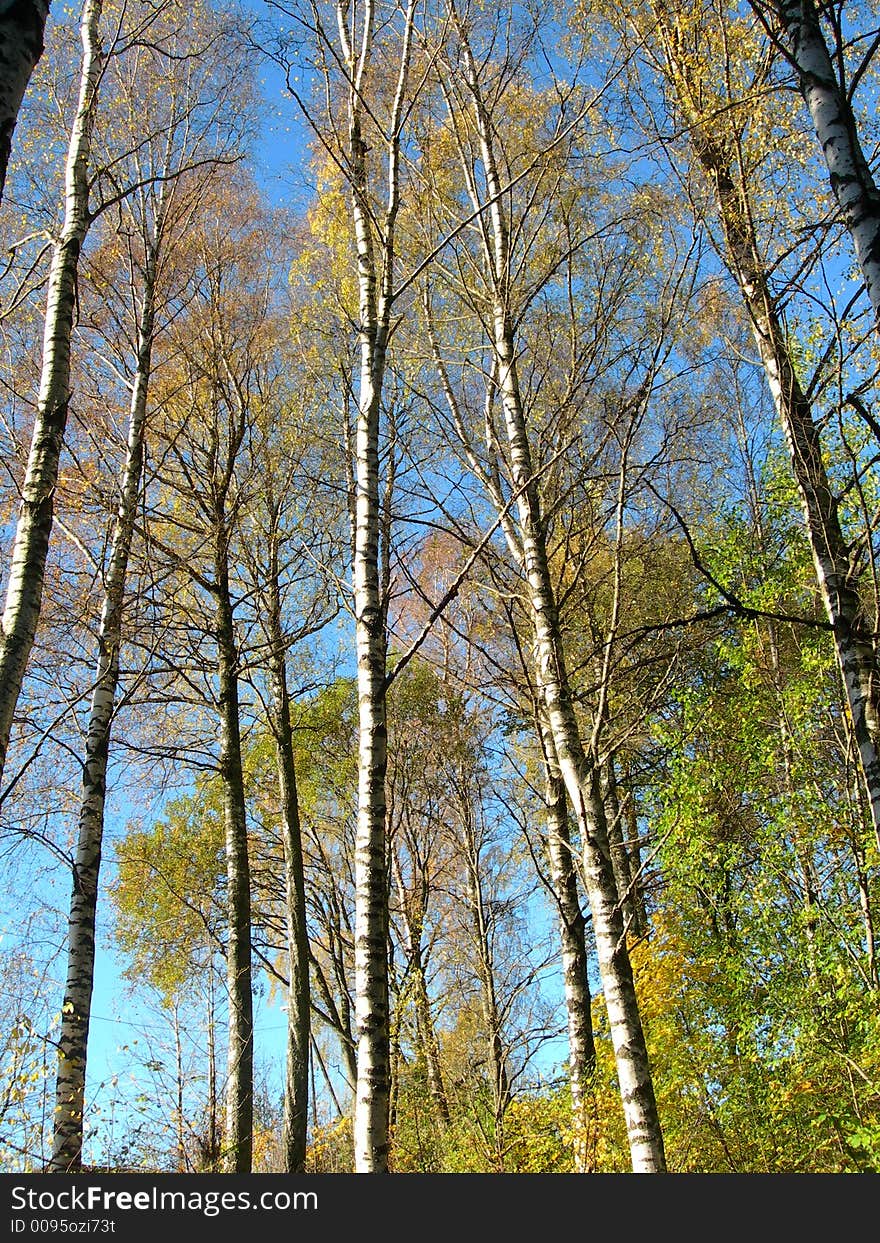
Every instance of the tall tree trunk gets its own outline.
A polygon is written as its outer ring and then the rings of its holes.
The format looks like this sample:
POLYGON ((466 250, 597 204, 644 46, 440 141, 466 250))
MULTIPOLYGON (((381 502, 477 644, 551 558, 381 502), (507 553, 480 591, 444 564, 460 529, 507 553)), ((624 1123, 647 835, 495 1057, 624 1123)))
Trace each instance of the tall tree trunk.
POLYGON ((380 411, 393 297, 395 223, 399 207, 399 151, 413 26, 414 0, 407 4, 397 83, 387 133, 387 196, 384 214, 379 224, 371 202, 366 143, 361 126, 367 103, 362 96, 372 51, 374 11, 371 3, 364 8, 362 37, 356 51, 349 39, 349 1, 337 0, 338 27, 349 76, 348 162, 352 217, 358 268, 360 374, 355 442, 355 506, 353 576, 359 724, 358 811, 355 850, 356 921, 355 932, 355 980, 358 1047, 354 1134, 356 1172, 387 1173, 389 1144, 389 1097, 388 892, 385 787, 387 763, 386 673, 387 648, 386 607, 381 588, 380 532, 381 516, 379 466, 380 411))
POLYGON ((268 605, 268 625, 271 648, 272 727, 276 748, 285 872, 285 890, 288 948, 288 981, 286 1071, 284 1102, 283 1149, 286 1173, 304 1173, 308 1132, 310 1021, 309 945, 307 928, 303 855, 286 667, 284 635, 282 626, 277 543, 273 542, 268 605))
POLYGON ((574 1131, 575 1168, 581 1172, 586 1171, 588 1158, 586 1147, 586 1114, 588 1085, 596 1064, 585 931, 586 921, 581 907, 569 825, 568 802, 552 739, 544 728, 543 746, 545 757, 545 803, 547 811, 547 847, 553 891, 558 917, 569 1045, 569 1073, 574 1131))
POLYGON ((510 252, 501 181, 494 152, 494 129, 481 95, 476 62, 451 5, 461 38, 465 77, 473 104, 480 155, 485 176, 488 206, 482 208, 490 223, 486 254, 493 300, 491 332, 504 418, 524 570, 534 630, 536 673, 564 784, 578 823, 584 855, 584 876, 591 909, 598 958, 634 1172, 664 1172, 666 1167, 662 1134, 619 902, 596 763, 585 754, 573 706, 547 553, 544 520, 532 463, 525 411, 519 388, 514 330, 509 307, 510 252))
POLYGON ((822 599, 830 623, 850 714, 876 839, 880 846, 880 686, 869 612, 863 602, 822 455, 820 439, 810 403, 801 386, 770 287, 767 269, 758 245, 745 186, 736 177, 734 157, 716 118, 711 122, 701 113, 698 83, 694 85, 686 54, 679 54, 679 33, 668 15, 661 19, 671 79, 688 126, 695 155, 714 185, 727 251, 727 263, 737 282, 787 444, 822 599))
POLYGON ((88 165, 92 132, 103 62, 99 33, 103 0, 85 0, 81 24, 83 52, 78 103, 68 149, 65 178, 65 213, 61 233, 53 251, 48 282, 40 389, 13 550, 0 636, 0 780, 3 774, 14 715, 39 620, 47 555, 53 522, 54 498, 69 401, 71 341, 76 295, 76 281, 80 252, 90 224, 88 205, 88 165))
POLYGON ((355 1127, 356 1169, 360 1172, 386 1172, 388 1159, 389 1023, 387 944, 388 913, 387 900, 385 775, 387 762, 385 610, 380 591, 379 560, 379 413, 384 345, 362 338, 362 363, 356 443, 357 496, 354 572, 359 730, 358 807, 355 855, 356 903, 355 936, 356 1023, 358 1040, 355 1127))
POLYGON ((1 0, 0 5, 0 202, 2 200, 14 132, 20 107, 33 71, 44 50, 44 34, 51 0, 1 0))
POLYGON ((808 108, 828 171, 830 186, 852 240, 879 331, 880 327, 880 194, 861 145, 850 95, 836 73, 814 0, 773 0, 754 4, 759 13, 773 15, 780 28, 790 58, 798 74, 800 89, 808 108))
POLYGON ((544 582, 534 606, 545 698, 563 780, 579 826, 583 846, 584 876, 592 917, 600 976, 614 1053, 634 1172, 653 1173, 666 1172, 665 1155, 650 1066, 626 940, 626 932, 614 874, 604 807, 597 768, 584 751, 572 705, 547 564, 526 539, 528 557, 544 582))
POLYGON ((89 719, 83 768, 78 837, 69 919, 67 980, 60 1024, 53 1147, 50 1169, 59 1173, 80 1168, 90 1010, 94 976, 96 915, 103 836, 108 758, 118 683, 127 570, 140 492, 144 455, 144 439, 154 334, 156 264, 159 244, 155 238, 148 253, 141 308, 137 360, 131 399, 126 461, 122 478, 120 501, 114 525, 98 639, 98 661, 89 719))
POLYGON ((229 1022, 226 1103, 225 1166, 230 1173, 251 1173, 253 1142, 253 1022, 251 931, 251 893, 241 744, 238 681, 238 657, 229 582, 227 535, 224 527, 218 525, 215 558, 215 615, 219 684, 219 703, 221 734, 220 775, 222 780, 226 851, 228 920, 227 977, 229 1000, 229 1022))

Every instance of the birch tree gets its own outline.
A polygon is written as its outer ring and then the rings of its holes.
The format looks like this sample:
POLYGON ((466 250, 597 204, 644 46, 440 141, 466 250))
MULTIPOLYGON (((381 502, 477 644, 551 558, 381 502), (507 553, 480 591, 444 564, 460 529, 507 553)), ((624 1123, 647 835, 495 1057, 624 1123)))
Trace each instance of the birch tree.
POLYGON ((281 609, 281 579, 278 540, 278 502, 270 493, 267 498, 270 514, 275 513, 269 542, 270 558, 268 585, 267 629, 270 648, 271 709, 270 726, 275 739, 284 862, 288 952, 288 1033, 285 1076, 283 1151, 286 1171, 293 1173, 304 1173, 306 1155, 309 1090, 310 1015, 309 946, 306 917, 304 862, 286 660, 287 647, 281 609))
POLYGON ((52 1169, 68 1173, 80 1167, 81 1160, 87 1042, 94 968, 95 927, 111 724, 118 679, 125 578, 140 488, 145 420, 155 314, 156 238, 147 251, 140 316, 139 345, 133 385, 126 460, 122 480, 120 504, 114 529, 98 638, 99 654, 88 729, 72 901, 69 923, 68 976, 62 1012, 52 1169))
POLYGON ((452 3, 446 8, 455 31, 461 77, 450 73, 446 93, 451 125, 462 127, 459 149, 467 191, 479 227, 487 305, 487 330, 491 352, 490 391, 498 393, 516 522, 503 519, 508 508, 495 482, 488 478, 511 550, 521 568, 533 627, 534 677, 553 739, 562 776, 579 827, 584 854, 584 873, 590 901, 605 1002, 608 1010, 634 1171, 659 1172, 666 1170, 663 1142, 611 858, 598 766, 584 748, 574 710, 546 545, 546 523, 529 434, 528 413, 519 382, 517 333, 511 282, 516 266, 512 256, 508 197, 496 152, 499 141, 495 98, 484 87, 482 72, 470 42, 468 21, 452 3))
POLYGON ((44 36, 51 0, 3 0, 0 4, 0 202, 2 200, 14 132, 20 107, 34 69, 44 51, 44 36))
POLYGON ((559 926, 562 968, 568 1032, 569 1072, 574 1130, 574 1153, 576 1169, 582 1173, 586 1168, 587 1156, 583 1139, 589 1082, 595 1070, 596 1054, 591 1011, 592 1001, 589 983, 585 929, 586 921, 582 910, 569 823, 568 801, 551 732, 538 726, 544 756, 545 780, 545 801, 547 817, 547 851, 559 926))
POLYGON ((193 252, 191 312, 176 322, 173 340, 175 367, 164 376, 169 392, 158 431, 160 458, 148 535, 150 546, 173 574, 179 591, 165 602, 175 619, 177 651, 169 642, 163 655, 165 670, 154 675, 156 691, 199 706, 195 720, 181 720, 181 728, 191 732, 192 760, 215 770, 222 790, 227 882, 226 966, 229 1003, 229 1033, 227 1049, 225 1168, 231 1172, 250 1172, 253 1152, 253 1059, 252 886, 242 737, 246 686, 243 675, 250 656, 252 639, 241 610, 251 587, 244 584, 241 550, 244 514, 254 498, 255 482, 247 450, 260 398, 259 369, 276 341, 270 313, 274 297, 273 226, 252 186, 234 182, 221 188, 205 210, 193 252), (210 739, 208 720, 219 730, 216 747, 210 739))
POLYGON ((389 1073, 388 1056, 387 889, 385 784, 387 731, 385 701, 387 605, 381 593, 379 478, 379 430, 383 380, 394 293, 395 225, 400 203, 400 151, 412 46, 415 2, 410 0, 402 16, 398 75, 385 135, 388 188, 381 228, 375 229, 367 163, 364 92, 375 38, 373 6, 365 8, 359 50, 347 1, 336 6, 343 57, 350 79, 348 106, 352 219, 358 254, 360 368, 356 441, 356 492, 353 576, 360 728, 355 941, 358 1074, 355 1121, 355 1151, 357 1172, 381 1173, 387 1170, 389 1073))
MULTIPOLYGON (((423 634, 422 658, 442 671, 442 688, 435 693, 449 713, 452 704, 468 701, 470 717, 484 720, 534 717, 534 733, 522 747, 532 752, 536 736, 540 741, 545 782, 536 825, 541 844, 532 847, 529 823, 520 823, 557 917, 562 970, 562 984, 569 1044, 568 1073, 571 1093, 576 1169, 586 1169, 587 1153, 581 1139, 596 1056, 592 1019, 585 918, 579 894, 577 847, 570 828, 568 803, 550 733, 542 725, 542 707, 532 685, 530 665, 511 605, 519 597, 518 586, 498 550, 486 548, 478 571, 456 594, 429 635, 423 629, 433 601, 445 598, 460 575, 458 538, 466 539, 469 532, 461 531, 457 537, 450 532, 432 537, 407 572, 416 589, 400 599, 394 627, 398 642, 423 634), (505 600, 504 610, 498 609, 498 598, 505 600)), ((428 828, 417 835, 406 826, 419 819, 427 794, 421 792, 402 827, 414 874, 406 899, 424 921, 427 899, 438 885, 436 876, 445 864, 428 828)), ((473 818, 474 810, 458 811, 466 789, 459 774, 451 778, 441 757, 441 781, 437 796, 441 820, 473 818), (449 812, 445 809, 451 789, 461 792, 449 812)), ((447 396, 460 414, 467 395, 454 393, 450 373, 441 356, 437 330, 429 315, 428 333, 447 396)), ((447 741, 451 723, 441 727, 438 709, 438 723, 426 726, 430 738, 440 740, 440 757, 461 749, 460 742, 447 741)), ((443 1120, 442 1077, 436 1079, 426 1054, 428 1082, 443 1120)), ((402 742, 398 735, 392 755, 391 771, 397 777, 402 742)), ((426 960, 427 948, 415 945, 410 957, 426 960)), ((420 921, 408 917, 403 924, 406 932, 420 921)), ((454 849, 464 858, 468 848, 459 843, 454 849)), ((419 766, 430 772, 429 762, 419 766)))
POLYGON ((139 65, 130 69, 140 94, 122 99, 118 112, 126 115, 134 153, 128 179, 140 187, 122 207, 130 239, 128 261, 136 278, 129 295, 137 307, 133 329, 135 353, 128 385, 131 394, 126 455, 118 487, 118 506, 113 525, 97 639, 98 657, 87 727, 72 900, 69 921, 68 972, 58 1044, 59 1052, 53 1170, 69 1171, 80 1167, 89 1017, 94 972, 95 928, 111 735, 120 674, 120 652, 124 631, 127 572, 141 491, 154 339, 165 329, 174 294, 166 274, 175 272, 174 246, 185 239, 199 211, 208 177, 231 153, 236 128, 223 116, 222 89, 215 80, 223 75, 241 77, 244 67, 214 54, 209 61, 202 47, 206 43, 221 51, 223 39, 192 11, 187 31, 152 32, 161 50, 139 49, 139 65), (151 115, 157 136, 150 149, 142 149, 140 127, 145 109, 151 115), (192 61, 197 53, 201 58, 197 71, 192 61))
MULTIPOLYGON (((387 644, 383 567, 388 561, 383 539, 381 459, 383 432, 383 390, 396 296, 397 222, 400 206, 403 133, 411 106, 410 76, 418 0, 378 5, 371 1, 359 9, 348 0, 337 0, 330 13, 316 3, 307 17, 280 3, 273 6, 296 17, 315 39, 314 53, 326 79, 326 98, 331 110, 326 128, 316 124, 317 137, 342 175, 350 200, 350 234, 356 255, 357 310, 355 317, 360 359, 354 398, 356 412, 354 440, 352 586, 360 724, 355 938, 358 1051, 358 1076, 355 1121, 356 1168, 360 1172, 386 1172, 388 1164, 389 1028, 387 945, 388 903, 385 785, 387 742, 385 695, 387 644), (324 20, 336 24, 335 38, 330 36, 324 20)), ((290 71, 287 84, 308 119, 315 113, 301 96, 290 71)))
POLYGON ((333 562, 339 506, 318 504, 315 488, 323 473, 323 446, 310 432, 323 403, 304 371, 296 375, 286 339, 289 325, 279 314, 276 345, 253 380, 258 399, 250 445, 259 491, 249 512, 249 526, 257 539, 243 551, 258 603, 258 623, 265 640, 265 662, 268 685, 264 711, 274 746, 278 796, 267 810, 278 817, 282 849, 286 935, 287 1038, 282 1149, 286 1171, 298 1174, 305 1170, 307 1148, 311 1030, 310 943, 306 894, 306 854, 298 785, 297 746, 289 664, 294 661, 303 669, 311 663, 303 648, 336 616, 335 589, 320 567, 333 562))
POLYGON ((845 66, 843 14, 832 16, 830 8, 824 13, 835 29, 834 46, 828 46, 819 9, 813 0, 778 0, 769 3, 755 2, 751 6, 780 45, 797 73, 799 86, 811 118, 828 173, 830 188, 850 235, 877 326, 880 332, 880 193, 863 147, 854 105, 855 91, 877 49, 876 38, 872 38, 864 60, 856 66, 848 81, 845 66))
POLYGON ((813 405, 802 383, 777 304, 750 203, 750 190, 745 166, 739 152, 745 125, 745 96, 725 100, 724 121, 719 120, 703 79, 698 50, 707 38, 698 11, 656 9, 665 69, 696 157, 712 187, 725 243, 725 258, 738 287, 785 438, 798 491, 820 592, 833 634, 876 839, 880 843, 880 686, 868 604, 862 597, 858 576, 842 526, 837 498, 829 480, 813 405))
POLYGON ((54 244, 48 280, 39 396, 8 577, 0 638, 0 781, 3 774, 13 720, 39 618, 46 561, 53 521, 55 490, 70 398, 71 337, 76 303, 76 278, 83 244, 92 220, 89 207, 89 155, 105 59, 100 34, 103 0, 85 0, 80 25, 83 52, 77 106, 71 130, 65 170, 64 219, 60 233, 54 244))

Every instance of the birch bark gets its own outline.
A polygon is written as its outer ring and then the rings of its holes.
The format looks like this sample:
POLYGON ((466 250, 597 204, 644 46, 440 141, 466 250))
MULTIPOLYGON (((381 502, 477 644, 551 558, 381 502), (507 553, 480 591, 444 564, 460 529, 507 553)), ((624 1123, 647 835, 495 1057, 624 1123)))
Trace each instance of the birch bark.
POLYGON ((790 59, 797 71, 800 89, 808 108, 828 171, 830 186, 852 240, 879 332, 880 328, 880 193, 862 147, 850 95, 836 73, 814 0, 777 0, 773 3, 756 5, 759 12, 770 11, 781 29, 790 59))
POLYGON ((545 803, 547 811, 547 849, 558 918, 569 1043, 569 1072, 574 1132, 574 1154, 576 1171, 583 1172, 587 1169, 586 1128, 587 1089, 596 1064, 585 932, 586 921, 581 907, 569 825, 568 803, 552 737, 547 730, 542 730, 545 770, 545 803))
POLYGON ((356 1017, 358 1045, 354 1135, 356 1172, 383 1173, 388 1169, 390 1065, 389 1059, 388 910, 385 784, 387 762, 386 677, 386 607, 381 588, 380 528, 381 519, 379 453, 382 392, 394 291, 395 227, 400 201, 400 146, 413 31, 415 0, 409 0, 405 11, 397 82, 386 135, 387 193, 380 225, 373 207, 364 128, 366 80, 373 50, 375 5, 369 0, 362 7, 360 45, 354 50, 350 0, 339 0, 336 7, 338 28, 349 81, 348 156, 352 219, 357 256, 360 368, 355 439, 355 506, 353 576, 359 718, 358 816, 355 855, 356 905, 355 951, 356 1017))
POLYGON ((2 200, 14 132, 20 107, 32 74, 43 52, 45 27, 50 7, 51 0, 0 0, 0 202, 2 200))
POLYGON ((2 779, 14 716, 41 611, 45 567, 53 522, 54 496, 70 398, 71 339, 76 297, 76 280, 80 254, 90 223, 88 200, 88 162, 103 61, 99 32, 103 0, 85 0, 81 22, 82 58, 78 102, 70 137, 65 174, 65 209, 62 230, 54 247, 48 280, 40 391, 15 536, 0 635, 0 775, 2 779))

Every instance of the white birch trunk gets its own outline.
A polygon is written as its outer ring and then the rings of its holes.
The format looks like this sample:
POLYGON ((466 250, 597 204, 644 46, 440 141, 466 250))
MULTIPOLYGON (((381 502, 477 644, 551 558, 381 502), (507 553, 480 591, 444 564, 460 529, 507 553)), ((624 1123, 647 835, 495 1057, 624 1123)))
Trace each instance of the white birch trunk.
POLYGON ((358 1050, 354 1129, 355 1167, 358 1173, 384 1173, 388 1170, 390 1074, 388 968, 388 894, 385 781, 387 765, 386 684, 386 612, 381 590, 379 445, 381 401, 393 291, 394 230, 399 204, 399 145, 413 26, 414 0, 407 6, 398 78, 387 138, 387 197, 381 229, 374 224, 362 122, 366 104, 362 96, 372 49, 374 10, 371 0, 364 5, 358 51, 353 51, 349 30, 350 3, 340 0, 337 4, 338 29, 350 78, 348 154, 359 294, 359 342, 361 363, 355 440, 355 505, 353 575, 359 717, 358 813, 355 850, 355 989, 358 1050))
POLYGON ((493 143, 493 129, 480 93, 477 68, 465 37, 461 37, 465 74, 474 107, 477 133, 489 204, 485 211, 490 225, 486 254, 493 294, 492 342, 497 366, 497 382, 502 401, 513 487, 518 497, 517 511, 524 570, 535 635, 536 673, 566 790, 577 819, 583 844, 585 881, 592 914, 598 958, 634 1172, 665 1172, 664 1146, 609 847, 607 827, 596 768, 584 751, 573 707, 546 548, 544 521, 531 459, 525 412, 519 389, 513 329, 508 309, 509 243, 493 143))
POLYGON ((875 836, 880 846, 880 685, 869 611, 863 603, 840 522, 837 503, 828 478, 812 408, 802 388, 778 314, 747 202, 747 188, 736 181, 734 162, 723 132, 707 121, 700 109, 699 85, 692 82, 686 54, 678 55, 679 34, 670 18, 664 16, 660 23, 669 64, 669 76, 688 126, 695 155, 714 185, 727 251, 727 263, 738 285, 787 445, 813 559, 817 581, 831 628, 852 724, 875 836))
MULTIPOLYGON (((356 906, 355 931, 355 1007, 358 1044, 355 1125, 355 1155, 357 1172, 386 1172, 388 1155, 389 1061, 389 1016, 387 942, 386 798, 387 740, 385 683, 386 669, 385 615, 380 590, 379 539, 379 416, 384 348, 374 323, 361 334, 362 362, 356 435, 356 513, 354 577, 359 725, 358 811, 355 854, 356 906)), ((373 279, 362 264, 362 315, 373 300, 373 279)), ((371 254, 365 221, 358 240, 361 253, 371 254)))
POLYGON ((586 1130, 587 1088, 596 1064, 585 932, 586 921, 581 908, 569 826, 567 797, 551 737, 542 729, 545 758, 545 803, 547 811, 547 850, 558 917, 569 1048, 569 1074, 574 1134, 573 1150, 576 1170, 583 1173, 587 1169, 586 1130))
POLYGON ((797 70, 801 92, 808 107, 829 175, 830 186, 852 240, 879 331, 880 327, 880 194, 861 145, 851 101, 838 79, 822 29, 814 0, 778 0, 769 5, 784 33, 790 56, 797 70))
POLYGON ((14 132, 20 107, 33 71, 43 52, 45 27, 51 0, 0 0, 0 202, 2 200, 14 132))
POLYGON ((46 560, 53 522, 54 498, 69 401, 71 338, 76 296, 76 281, 80 252, 89 227, 87 172, 92 131, 103 61, 99 36, 103 0, 85 0, 81 25, 83 54, 78 104, 69 142, 65 181, 65 214, 61 234, 54 248, 48 281, 40 390, 13 550, 0 636, 0 775, 2 779, 15 711, 40 616, 46 560))
POLYGON ((59 1034, 53 1150, 50 1168, 58 1172, 78 1169, 81 1162, 85 1084, 90 1011, 94 974, 95 926, 103 834, 108 755, 119 674, 126 576, 139 495, 144 455, 144 437, 154 332, 155 283, 158 242, 154 241, 148 256, 140 321, 137 362, 131 400, 127 453, 113 535, 98 637, 98 661, 87 732, 73 889, 69 917, 67 979, 59 1034))
POLYGON ((579 826, 583 846, 584 878, 592 915, 600 977, 606 1006, 634 1173, 665 1173, 665 1152, 646 1045, 627 946, 624 920, 618 895, 597 768, 584 751, 573 708, 543 538, 529 528, 537 515, 527 518, 523 530, 539 665, 538 674, 563 780, 579 826))

